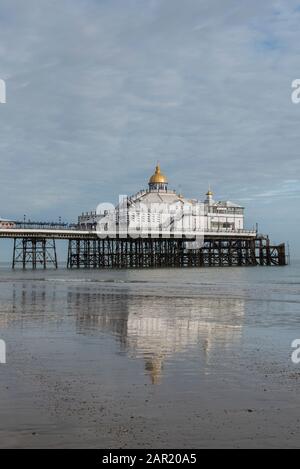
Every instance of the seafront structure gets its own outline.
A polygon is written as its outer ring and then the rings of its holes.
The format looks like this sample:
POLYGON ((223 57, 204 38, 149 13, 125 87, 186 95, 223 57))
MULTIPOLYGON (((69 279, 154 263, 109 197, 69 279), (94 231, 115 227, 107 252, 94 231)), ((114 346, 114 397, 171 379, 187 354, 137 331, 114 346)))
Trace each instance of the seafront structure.
POLYGON ((244 225, 244 207, 229 201, 215 201, 211 189, 207 192, 205 200, 189 199, 168 188, 168 180, 157 164, 154 174, 149 178, 148 189, 142 190, 132 196, 121 197, 119 204, 115 207, 101 204, 96 211, 84 213, 78 218, 78 226, 82 229, 96 231, 100 240, 97 245, 75 241, 69 245, 69 267, 91 266, 112 267, 185 267, 226 266, 286 265, 285 245, 272 246, 267 235, 259 235, 256 229, 246 229, 244 225))
POLYGON ((68 268, 116 268, 195 267, 256 266, 286 265, 285 244, 272 245, 267 235, 258 234, 256 229, 245 228, 244 207, 228 201, 216 201, 210 188, 204 200, 188 199, 168 187, 168 180, 157 164, 154 174, 150 178, 147 188, 132 196, 121 196, 117 206, 105 203, 98 206, 97 210, 81 214, 76 224, 69 225, 48 223, 20 222, 0 226, 0 238, 14 238, 13 267, 39 267, 58 266, 55 243, 56 239, 68 240, 68 268))
MULTIPOLYGON (((109 225, 119 226, 121 221, 125 221, 126 227, 129 231, 142 232, 146 230, 149 235, 153 231, 166 236, 170 232, 185 234, 190 233, 193 238, 196 231, 211 232, 244 232, 244 208, 229 201, 215 201, 211 190, 209 189, 203 202, 196 199, 188 199, 174 190, 168 189, 168 181, 166 176, 161 173, 160 165, 157 165, 155 171, 149 181, 147 190, 142 190, 130 197, 122 197, 120 203, 116 208, 112 207, 108 210, 106 204, 99 206, 97 211, 83 213, 78 219, 79 227, 86 229, 101 229, 101 224, 106 231, 110 231, 109 225)), ((256 234, 253 228, 249 233, 256 234)))

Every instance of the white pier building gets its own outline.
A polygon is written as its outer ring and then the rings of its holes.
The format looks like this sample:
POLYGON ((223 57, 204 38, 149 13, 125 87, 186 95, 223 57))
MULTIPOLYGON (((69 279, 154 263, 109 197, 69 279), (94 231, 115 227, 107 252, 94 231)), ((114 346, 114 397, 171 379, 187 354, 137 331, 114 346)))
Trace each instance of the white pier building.
POLYGON ((117 226, 119 231, 128 230, 141 236, 150 234, 154 236, 159 233, 162 237, 167 236, 171 233, 177 234, 185 234, 191 237, 195 236, 195 233, 223 232, 235 234, 246 233, 255 237, 256 230, 244 230, 244 207, 229 201, 216 201, 211 190, 207 191, 205 200, 189 199, 173 190, 169 189, 167 177, 161 171, 159 163, 149 180, 148 187, 131 196, 122 196, 117 207, 109 204, 100 204, 96 211, 82 213, 78 220, 81 229, 97 229, 104 232, 110 232, 117 226))

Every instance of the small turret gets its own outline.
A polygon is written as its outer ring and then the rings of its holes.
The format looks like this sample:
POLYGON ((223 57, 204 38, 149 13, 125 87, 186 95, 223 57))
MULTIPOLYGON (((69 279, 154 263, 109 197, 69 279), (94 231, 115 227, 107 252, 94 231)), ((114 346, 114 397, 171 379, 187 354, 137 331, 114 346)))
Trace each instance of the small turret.
POLYGON ((210 205, 212 205, 214 203, 213 196, 214 195, 210 188, 209 189, 207 193, 206 192, 206 196, 205 203, 206 203, 210 205))

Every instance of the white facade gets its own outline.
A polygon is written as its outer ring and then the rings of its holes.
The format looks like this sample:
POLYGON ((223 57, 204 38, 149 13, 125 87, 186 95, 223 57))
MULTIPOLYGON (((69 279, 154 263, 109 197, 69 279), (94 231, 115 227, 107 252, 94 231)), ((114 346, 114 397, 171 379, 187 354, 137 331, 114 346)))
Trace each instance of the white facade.
POLYGON ((188 199, 168 188, 167 178, 160 171, 160 167, 157 165, 155 173, 150 179, 148 189, 129 197, 122 197, 117 207, 100 204, 97 211, 82 214, 78 221, 81 229, 97 229, 108 234, 115 229, 119 232, 128 231, 137 236, 150 235, 154 236, 158 234, 163 236, 183 234, 188 237, 193 237, 197 233, 219 232, 236 233, 244 231, 244 207, 229 201, 214 201, 212 192, 208 191, 205 200, 188 199))

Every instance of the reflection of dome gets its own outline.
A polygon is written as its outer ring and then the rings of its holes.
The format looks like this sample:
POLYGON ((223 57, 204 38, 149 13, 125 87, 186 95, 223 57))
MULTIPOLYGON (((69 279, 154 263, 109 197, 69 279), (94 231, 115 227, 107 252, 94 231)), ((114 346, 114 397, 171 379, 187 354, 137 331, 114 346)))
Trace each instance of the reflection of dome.
POLYGON ((167 183, 167 177, 161 173, 160 167, 159 163, 156 167, 155 172, 151 177, 149 181, 149 184, 154 184, 167 183))
POLYGON ((161 379, 162 367, 163 357, 155 356, 152 357, 145 360, 145 367, 146 371, 150 374, 152 384, 159 384, 161 379))

